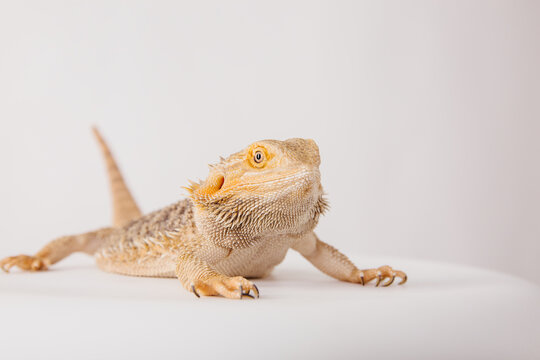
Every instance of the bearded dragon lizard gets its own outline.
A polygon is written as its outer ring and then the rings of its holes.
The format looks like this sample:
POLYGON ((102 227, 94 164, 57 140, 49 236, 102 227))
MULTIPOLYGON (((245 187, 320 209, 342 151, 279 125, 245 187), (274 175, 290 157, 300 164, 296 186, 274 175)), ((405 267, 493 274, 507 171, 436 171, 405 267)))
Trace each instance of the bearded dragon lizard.
POLYGON ((198 297, 218 295, 228 298, 259 297, 258 287, 247 278, 264 278, 281 262, 290 248, 296 250, 322 272, 338 280, 365 285, 376 278, 376 285, 389 286, 397 276, 403 285, 407 279, 406 273, 387 266, 372 269, 360 270, 343 254, 318 238, 314 231, 320 217, 328 208, 320 180, 320 159, 318 145, 311 139, 292 138, 284 141, 266 140, 256 142, 211 166, 206 180, 188 185, 189 198, 143 216, 129 190, 107 145, 95 127, 93 131, 102 151, 107 167, 113 203, 113 226, 82 234, 61 237, 48 243, 35 256, 23 255, 8 257, 0 261, 0 267, 7 272, 14 266, 31 271, 44 270, 74 252, 83 252, 94 256, 99 268, 105 271, 134 276, 177 277, 185 288, 198 297))

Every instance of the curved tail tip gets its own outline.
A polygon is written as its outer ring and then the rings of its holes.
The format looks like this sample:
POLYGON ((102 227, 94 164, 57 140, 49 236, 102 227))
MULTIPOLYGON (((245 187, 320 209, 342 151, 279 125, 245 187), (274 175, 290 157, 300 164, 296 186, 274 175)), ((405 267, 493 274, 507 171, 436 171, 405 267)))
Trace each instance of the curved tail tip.
POLYGON ((102 136, 97 126, 92 124, 91 129, 94 136, 98 141, 99 143, 103 143, 104 141, 102 136))

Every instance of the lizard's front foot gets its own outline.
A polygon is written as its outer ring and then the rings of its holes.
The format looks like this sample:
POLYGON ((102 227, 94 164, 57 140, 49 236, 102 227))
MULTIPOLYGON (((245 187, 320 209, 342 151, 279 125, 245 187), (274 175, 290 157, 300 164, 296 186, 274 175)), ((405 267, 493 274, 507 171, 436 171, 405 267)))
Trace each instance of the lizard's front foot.
POLYGON ((5 258, 0 261, 0 267, 3 271, 8 272, 13 266, 17 266, 23 270, 30 271, 47 270, 49 264, 47 260, 38 257, 26 255, 19 255, 5 258))
POLYGON ((375 286, 379 286, 384 279, 388 278, 389 280, 381 285, 384 287, 391 285, 396 277, 402 278, 398 285, 404 284, 407 280, 407 276, 404 272, 397 270, 392 269, 390 266, 385 265, 380 267, 376 269, 356 270, 354 274, 355 282, 359 283, 363 285, 369 283, 372 279, 377 279, 375 286))
POLYGON ((250 293, 252 290, 256 298, 259 298, 259 292, 257 286, 250 281, 240 276, 236 277, 217 276, 206 280, 197 280, 191 284, 190 289, 198 298, 201 295, 207 296, 220 295, 227 298, 236 299, 241 299, 245 296, 252 298, 255 298, 250 293))

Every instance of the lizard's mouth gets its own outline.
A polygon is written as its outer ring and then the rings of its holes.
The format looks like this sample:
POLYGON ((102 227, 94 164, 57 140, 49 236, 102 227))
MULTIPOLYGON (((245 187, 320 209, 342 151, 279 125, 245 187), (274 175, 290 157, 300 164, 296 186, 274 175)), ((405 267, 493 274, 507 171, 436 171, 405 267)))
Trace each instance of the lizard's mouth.
POLYGON ((306 169, 299 171, 295 171, 283 172, 285 171, 261 173, 252 175, 245 175, 241 178, 225 177, 227 176, 222 177, 222 181, 219 185, 219 190, 227 191, 230 190, 238 190, 240 189, 252 192, 257 192, 257 190, 267 192, 273 190, 282 190, 290 186, 306 186, 310 187, 319 181, 320 177, 318 169, 306 169))

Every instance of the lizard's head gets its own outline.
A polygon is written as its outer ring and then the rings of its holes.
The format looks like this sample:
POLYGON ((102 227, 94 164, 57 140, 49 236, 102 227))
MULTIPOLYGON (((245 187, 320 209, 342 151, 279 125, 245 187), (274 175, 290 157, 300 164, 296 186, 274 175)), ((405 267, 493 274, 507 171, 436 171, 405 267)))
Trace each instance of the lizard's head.
POLYGON ((320 159, 318 147, 313 140, 295 138, 283 141, 271 140, 259 141, 211 166, 208 178, 200 183, 192 183, 188 189, 196 209, 197 222, 204 232, 212 232, 212 236, 227 237, 238 246, 257 236, 278 233, 292 233, 304 231, 306 227, 315 226, 319 216, 328 207, 323 195, 319 171, 320 159))

